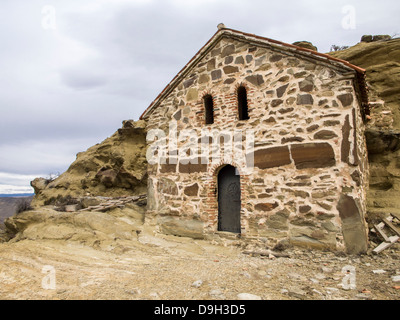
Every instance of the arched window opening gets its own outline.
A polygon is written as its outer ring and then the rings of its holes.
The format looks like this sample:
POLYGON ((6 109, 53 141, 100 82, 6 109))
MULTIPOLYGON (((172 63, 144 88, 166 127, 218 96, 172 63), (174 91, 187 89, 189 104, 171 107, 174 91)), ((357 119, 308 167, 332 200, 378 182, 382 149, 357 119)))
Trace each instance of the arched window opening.
POLYGON ((249 119, 248 111, 248 107, 247 96, 246 88, 242 86, 240 86, 237 91, 238 103, 238 108, 239 120, 245 120, 249 119))
POLYGON ((213 99, 211 95, 207 95, 203 97, 205 112, 205 123, 208 124, 213 124, 214 122, 214 112, 213 99))

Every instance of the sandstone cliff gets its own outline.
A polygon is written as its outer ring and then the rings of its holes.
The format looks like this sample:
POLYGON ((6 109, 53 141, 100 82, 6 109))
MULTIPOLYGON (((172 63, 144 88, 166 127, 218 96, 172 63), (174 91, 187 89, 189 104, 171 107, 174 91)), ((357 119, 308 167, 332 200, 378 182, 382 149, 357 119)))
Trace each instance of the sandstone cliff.
POLYGON ((45 205, 64 205, 77 204, 74 198, 89 198, 99 196, 114 197, 138 195, 146 193, 147 177, 146 169, 147 169, 145 141, 146 137, 144 120, 135 122, 130 120, 123 122, 123 126, 110 137, 102 142, 91 147, 86 151, 77 154, 77 158, 70 166, 68 170, 52 181, 42 178, 38 178, 31 182, 35 190, 35 196, 32 202, 32 206, 39 207, 45 205))
POLYGON ((371 118, 368 123, 366 133, 370 170, 370 182, 367 200, 370 221, 376 217, 392 212, 400 213, 400 85, 400 39, 390 39, 390 37, 363 36, 363 41, 345 50, 330 53, 335 57, 346 60, 365 69, 369 91, 369 97, 371 104, 371 118), (375 38, 379 41, 370 41, 375 38))
POLYGON ((110 137, 101 142, 78 154, 76 159, 65 172, 53 180, 42 178, 37 178, 31 183, 35 191, 35 195, 31 203, 33 209, 16 214, 4 221, 6 230, 0 230, 0 240, 6 241, 12 238, 16 240, 28 239, 33 240, 45 239, 50 240, 76 240, 87 244, 94 245, 117 239, 136 239, 135 231, 140 232, 144 219, 146 200, 145 196, 147 187, 146 134, 144 121, 133 121, 123 121, 123 126, 110 137))

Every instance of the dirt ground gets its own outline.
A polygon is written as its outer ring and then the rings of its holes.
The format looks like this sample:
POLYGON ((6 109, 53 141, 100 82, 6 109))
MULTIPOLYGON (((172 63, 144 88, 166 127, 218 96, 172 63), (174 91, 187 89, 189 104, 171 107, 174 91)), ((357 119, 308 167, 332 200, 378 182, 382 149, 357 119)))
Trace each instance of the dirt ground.
POLYGON ((228 242, 218 244, 203 240, 195 240, 187 238, 142 233, 138 235, 138 241, 118 241, 89 246, 83 245, 76 241, 54 240, 23 240, 16 243, 0 243, 0 299, 24 300, 29 299, 64 300, 81 299, 85 300, 106 299, 187 300, 222 299, 237 300, 240 293, 248 293, 259 296, 264 300, 310 300, 346 300, 361 299, 398 300, 400 296, 400 243, 396 244, 377 255, 348 256, 330 252, 312 251, 305 249, 289 248, 282 252, 290 257, 256 256, 242 253, 246 249, 228 242))

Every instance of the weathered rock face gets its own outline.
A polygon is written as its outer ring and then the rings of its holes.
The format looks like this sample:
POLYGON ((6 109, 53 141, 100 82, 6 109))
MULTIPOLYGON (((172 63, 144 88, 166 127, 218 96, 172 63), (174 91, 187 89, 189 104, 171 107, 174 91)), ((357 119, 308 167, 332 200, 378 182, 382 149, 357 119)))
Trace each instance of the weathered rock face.
POLYGON ((342 51, 338 51, 330 54, 336 57, 347 60, 367 70, 366 75, 369 88, 371 117, 366 126, 366 138, 368 153, 370 173, 369 186, 367 197, 368 221, 374 223, 376 218, 384 216, 391 212, 400 213, 400 149, 399 145, 400 135, 400 39, 390 39, 390 36, 370 36, 362 36, 361 43, 342 51))
POLYGON ((37 194, 39 193, 46 188, 50 181, 49 179, 41 178, 36 178, 30 183, 34 190, 35 194, 37 194))
POLYGON ((399 196, 400 192, 400 132, 392 130, 386 130, 384 131, 371 128, 366 131, 367 146, 369 155, 370 176, 369 183, 369 188, 367 197, 368 213, 368 220, 372 223, 376 222, 376 218, 386 217, 390 212, 400 213, 400 200, 399 196))
POLYGON ((219 170, 227 164, 235 166, 240 177, 240 198, 232 201, 241 201, 240 220, 241 236, 275 242, 285 238, 294 244, 317 248, 346 249, 352 252, 362 252, 366 249, 365 198, 368 167, 360 106, 354 87, 354 80, 343 70, 306 59, 295 53, 287 56, 281 49, 260 47, 242 40, 224 37, 206 52, 196 63, 169 92, 156 108, 146 115, 149 130, 162 131, 155 143, 150 139, 149 152, 159 159, 149 165, 148 216, 154 216, 164 233, 208 235, 219 231, 218 180, 219 170), (338 205, 342 196, 350 197, 358 202, 357 230, 346 234, 340 211, 349 204, 338 205), (213 103, 213 123, 205 124, 205 106, 202 98, 211 94, 213 103), (245 87, 248 117, 241 120, 238 87, 245 87), (350 245, 354 235, 360 234, 360 245, 350 245))
POLYGON ((147 179, 146 144, 146 138, 145 125, 144 121, 124 121, 122 127, 113 135, 102 142, 77 155, 77 159, 70 166, 67 171, 51 182, 42 178, 35 179, 32 184, 35 190, 35 195, 32 205, 37 206, 53 204, 58 200, 68 197, 76 198, 90 196, 104 196, 113 197, 135 195, 146 193, 147 179))
POLYGON ((400 130, 400 110, 399 106, 400 96, 400 39, 393 39, 385 41, 368 42, 362 42, 345 50, 330 53, 332 56, 346 60, 367 70, 366 75, 369 91, 371 106, 371 119, 368 124, 368 127, 374 127, 380 130, 393 129, 400 130))
POLYGON ((368 42, 366 43, 377 41, 384 41, 391 40, 391 36, 389 35, 363 35, 361 39, 361 42, 368 42))
POLYGON ((137 236, 136 230, 140 232, 142 228, 144 220, 145 208, 141 206, 132 203, 126 205, 122 208, 116 208, 108 210, 104 212, 94 211, 58 212, 48 207, 42 207, 36 210, 22 212, 5 220, 5 224, 10 237, 14 237, 14 241, 23 239, 36 240, 40 239, 59 240, 70 240, 93 245, 102 241, 114 241, 115 239, 130 240, 136 240, 137 236))
POLYGON ((201 221, 190 219, 187 220, 176 217, 170 216, 160 216, 157 222, 160 227, 161 231, 166 234, 176 235, 179 236, 188 237, 196 239, 201 239, 205 237, 203 231, 204 227, 204 223, 201 221))

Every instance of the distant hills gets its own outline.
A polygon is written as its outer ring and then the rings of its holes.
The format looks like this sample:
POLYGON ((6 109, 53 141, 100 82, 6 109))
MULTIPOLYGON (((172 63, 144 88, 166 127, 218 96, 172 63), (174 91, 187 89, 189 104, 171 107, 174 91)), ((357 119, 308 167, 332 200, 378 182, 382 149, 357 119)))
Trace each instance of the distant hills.
POLYGON ((0 198, 6 197, 8 198, 12 198, 16 197, 14 198, 25 197, 29 197, 34 196, 34 193, 22 193, 18 194, 0 194, 0 198))
POLYGON ((33 197, 33 194, 0 194, 0 224, 2 224, 6 218, 7 218, 13 215, 17 212, 18 206, 20 202, 25 200, 27 201, 31 201, 33 197))

